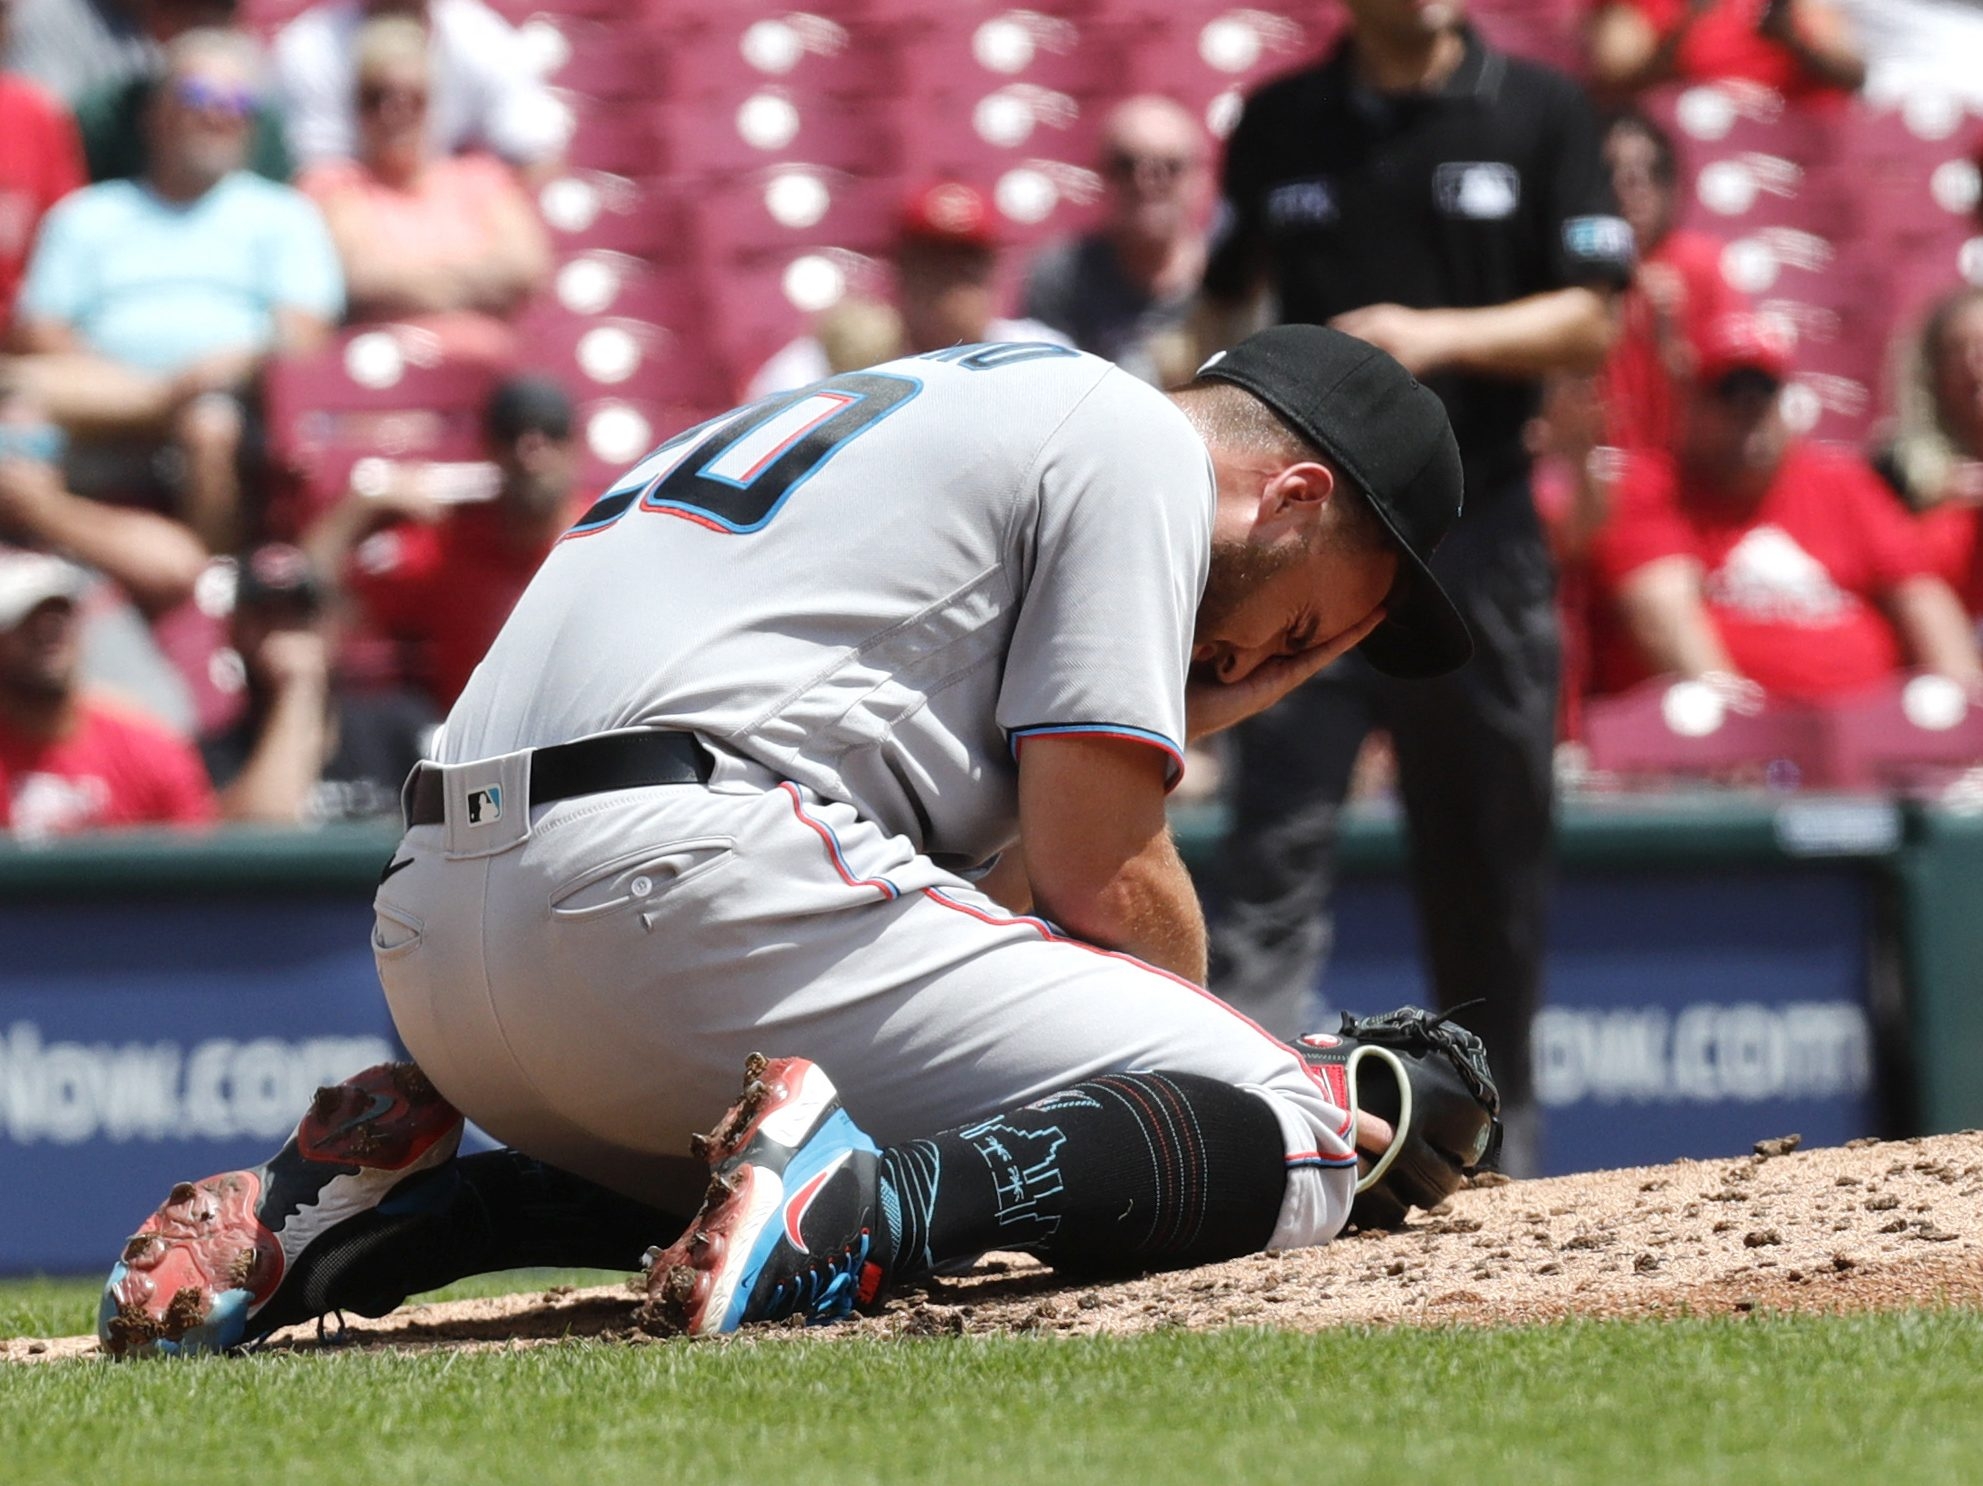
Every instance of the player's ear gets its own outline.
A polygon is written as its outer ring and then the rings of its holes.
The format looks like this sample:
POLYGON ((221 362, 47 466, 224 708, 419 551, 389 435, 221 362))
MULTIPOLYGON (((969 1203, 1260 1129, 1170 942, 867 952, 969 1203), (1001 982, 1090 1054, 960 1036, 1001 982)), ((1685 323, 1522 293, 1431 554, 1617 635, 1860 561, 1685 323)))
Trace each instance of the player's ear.
POLYGON ((1259 524, 1263 527, 1307 528, 1318 520, 1336 488, 1336 475, 1327 465, 1311 460, 1285 465, 1267 480, 1262 488, 1259 524))

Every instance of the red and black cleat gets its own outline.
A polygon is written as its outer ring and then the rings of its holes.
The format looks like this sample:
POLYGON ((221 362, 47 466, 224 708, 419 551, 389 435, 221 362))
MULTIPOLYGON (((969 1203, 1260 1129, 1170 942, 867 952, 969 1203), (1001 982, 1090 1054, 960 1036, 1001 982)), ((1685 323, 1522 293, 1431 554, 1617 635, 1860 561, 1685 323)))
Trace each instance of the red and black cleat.
POLYGON ((663 1334, 707 1335, 732 1331, 745 1323, 803 1315, 809 1321, 833 1321, 874 1297, 883 1275, 872 1257, 881 1153, 842 1108, 833 1084, 817 1066, 803 1059, 768 1060, 754 1053, 746 1063, 744 1092, 707 1137, 695 1137, 694 1151, 714 1166, 703 1204, 682 1240, 648 1253, 648 1299, 639 1316, 643 1325, 663 1334))
POLYGON ((114 1356, 226 1351, 267 1332, 270 1302, 311 1243, 356 1214, 370 1211, 407 1180, 451 1160, 460 1141, 463 1119, 413 1064, 376 1065, 335 1086, 320 1089, 289 1141, 263 1166, 178 1184, 126 1245, 107 1281, 99 1309, 98 1340, 114 1356))

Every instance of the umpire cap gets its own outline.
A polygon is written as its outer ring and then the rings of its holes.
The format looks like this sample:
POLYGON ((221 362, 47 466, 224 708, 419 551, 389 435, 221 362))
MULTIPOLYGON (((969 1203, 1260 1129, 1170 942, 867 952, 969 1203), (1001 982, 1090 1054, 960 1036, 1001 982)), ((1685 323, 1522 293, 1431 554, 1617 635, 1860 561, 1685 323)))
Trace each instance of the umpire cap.
POLYGON ((1284 324, 1261 331, 1205 362, 1196 375, 1237 385, 1267 404, 1293 429, 1337 464, 1358 487, 1399 548, 1401 570, 1384 621, 1358 648, 1373 667, 1397 678, 1424 678, 1448 673, 1465 663, 1474 651, 1466 624, 1428 566, 1430 555, 1461 514, 1463 478, 1460 456, 1443 403, 1386 352, 1341 332, 1316 325, 1284 324))

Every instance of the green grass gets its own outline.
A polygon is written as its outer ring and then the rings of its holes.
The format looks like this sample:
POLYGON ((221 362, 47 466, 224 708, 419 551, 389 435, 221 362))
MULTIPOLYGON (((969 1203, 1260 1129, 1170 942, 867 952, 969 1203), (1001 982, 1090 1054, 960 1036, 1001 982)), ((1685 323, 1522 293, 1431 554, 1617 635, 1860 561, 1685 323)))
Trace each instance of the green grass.
MULTIPOLYGON (((101 1278, 39 1278, 0 1281, 0 1338, 73 1336, 94 1332, 101 1278)), ((613 1271, 534 1269, 468 1279, 417 1299, 427 1301, 466 1299, 545 1289, 555 1285, 597 1286, 624 1281, 628 1276, 613 1271)), ((0 1483, 5 1481, 4 1462, 0 1460, 0 1483)))
POLYGON ((1309 1336, 1253 1331, 1076 1340, 1028 1337, 900 1342, 797 1340, 628 1347, 579 1341, 508 1353, 288 1355, 137 1365, 86 1362, 0 1369, 0 1476, 9 1482, 194 1479, 199 1482, 534 1483, 847 1483, 889 1481, 1216 1486, 1223 1482, 1484 1483, 1648 1483, 1975 1482, 1983 1472, 1983 1413, 1974 1406, 1983 1365, 1983 1314, 1951 1311, 1854 1318, 1777 1317, 1567 1325, 1486 1331, 1356 1330, 1309 1336))

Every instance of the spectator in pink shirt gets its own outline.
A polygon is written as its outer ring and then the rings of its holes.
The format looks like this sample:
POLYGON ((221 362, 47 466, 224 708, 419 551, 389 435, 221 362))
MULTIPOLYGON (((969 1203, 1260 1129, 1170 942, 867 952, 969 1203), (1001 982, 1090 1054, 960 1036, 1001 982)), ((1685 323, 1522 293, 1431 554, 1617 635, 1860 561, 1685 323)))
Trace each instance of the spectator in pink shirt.
POLYGON ((513 344, 505 320, 543 281, 549 270, 549 242, 522 187, 508 166, 488 155, 437 155, 426 134, 432 75, 426 33, 418 22, 403 16, 381 16, 368 21, 358 34, 355 75, 359 159, 323 162, 308 169, 297 183, 322 209, 343 264, 351 319, 411 322, 434 331, 450 354, 500 361, 513 344))

